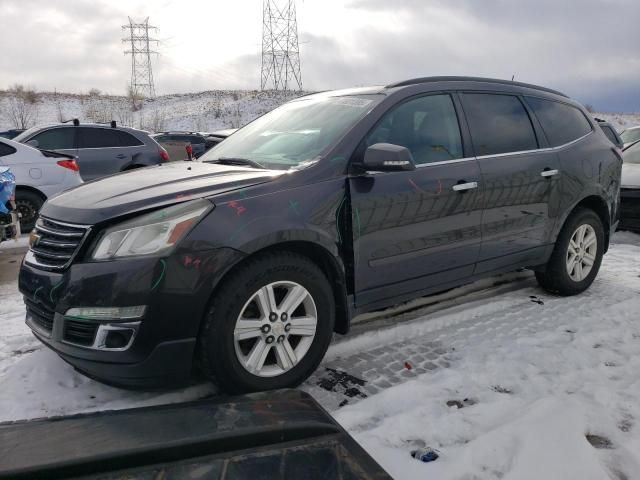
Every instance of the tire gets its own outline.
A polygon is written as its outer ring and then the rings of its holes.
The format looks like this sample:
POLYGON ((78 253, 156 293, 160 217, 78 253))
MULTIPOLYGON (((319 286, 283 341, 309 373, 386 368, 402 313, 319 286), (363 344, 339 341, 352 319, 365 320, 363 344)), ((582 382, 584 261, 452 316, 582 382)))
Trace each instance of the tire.
POLYGON ((20 223, 21 231, 28 233, 35 227, 35 223, 37 219, 38 213, 45 201, 43 197, 36 193, 28 190, 16 189, 16 210, 21 214, 20 223))
POLYGON ((304 256, 291 252, 264 253, 242 265, 226 279, 212 299, 198 338, 197 356, 200 366, 204 373, 228 393, 241 393, 297 386, 312 374, 321 361, 331 341, 335 319, 335 305, 331 286, 320 268, 304 256), (260 292, 272 292, 277 312, 262 312, 275 309, 260 307, 260 292), (290 298, 304 297, 299 306, 290 311, 291 318, 282 315, 287 313, 286 296, 295 291, 300 292, 290 298), (246 328, 245 319, 253 323, 247 334, 254 337, 238 340, 240 325, 246 328), (297 358, 287 370, 287 363, 282 361, 284 351, 293 351, 295 355, 287 358, 297 358), (314 335, 310 336, 311 326, 299 324, 313 318, 314 313, 317 320, 314 335), (265 356, 253 355, 262 348, 269 350, 265 356), (251 358, 264 358, 262 367, 259 360, 252 363, 251 358), (296 335, 299 329, 304 335, 296 335))
POLYGON ((592 210, 581 208, 573 212, 564 225, 556 241, 555 247, 544 272, 536 272, 536 278, 541 287, 552 293, 567 296, 579 294, 588 288, 592 283, 597 275, 603 258, 605 242, 604 229, 600 217, 592 210), (583 245, 590 243, 591 234, 596 236, 595 251, 591 246, 584 248, 574 249, 573 246, 580 237, 574 236, 579 234, 578 229, 583 229, 583 245), (577 256, 569 252, 570 244, 573 251, 578 252, 577 256), (587 268, 589 262, 593 262, 589 270, 587 268), (577 263, 580 263, 580 271, 577 270, 577 263))

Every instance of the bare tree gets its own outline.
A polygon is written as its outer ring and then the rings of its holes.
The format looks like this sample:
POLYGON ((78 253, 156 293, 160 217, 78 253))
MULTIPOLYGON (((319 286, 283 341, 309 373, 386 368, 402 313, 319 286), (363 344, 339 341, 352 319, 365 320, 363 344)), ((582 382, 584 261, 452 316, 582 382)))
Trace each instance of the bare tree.
POLYGON ((590 104, 585 104, 585 109, 590 113, 594 113, 595 111, 594 107, 590 104))
POLYGON ((129 85, 127 87, 127 97, 131 103, 131 108, 133 112, 140 110, 142 107, 142 103, 144 99, 144 96, 138 93, 133 86, 129 85))
POLYGON ((34 89, 29 87, 26 88, 22 85, 16 84, 8 90, 8 113, 7 111, 8 120, 17 128, 26 129, 35 124, 37 116, 37 107, 38 95, 34 89))

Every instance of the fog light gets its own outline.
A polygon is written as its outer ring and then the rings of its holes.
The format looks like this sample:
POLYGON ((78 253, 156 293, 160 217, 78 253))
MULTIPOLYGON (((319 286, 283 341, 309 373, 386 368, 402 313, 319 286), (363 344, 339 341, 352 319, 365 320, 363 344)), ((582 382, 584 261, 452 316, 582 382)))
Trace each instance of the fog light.
POLYGON ((65 314, 65 317, 88 320, 127 320, 139 318, 143 316, 147 306, 142 305, 140 306, 118 307, 77 307, 69 309, 65 314))
POLYGON ((105 347, 111 349, 115 348, 118 349, 123 348, 128 345, 129 342, 133 333, 133 330, 124 330, 122 331, 112 331, 108 332, 105 342, 105 347))

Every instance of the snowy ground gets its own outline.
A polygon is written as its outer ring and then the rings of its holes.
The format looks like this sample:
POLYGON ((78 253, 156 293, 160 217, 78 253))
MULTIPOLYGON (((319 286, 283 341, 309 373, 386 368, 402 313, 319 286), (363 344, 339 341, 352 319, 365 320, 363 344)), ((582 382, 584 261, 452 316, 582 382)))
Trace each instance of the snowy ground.
MULTIPOLYGON (((477 285, 473 294, 468 287, 442 296, 439 303, 396 315, 395 323, 380 317, 370 318, 332 346, 323 365, 303 387, 320 401, 394 478, 481 479, 640 479, 640 320, 640 236, 618 232, 594 285, 584 295, 568 298, 552 297, 536 287, 529 274, 518 274, 487 290, 487 283, 477 285), (440 450, 440 459, 427 465, 411 458, 409 452, 424 445, 440 450)), ((159 393, 130 392, 104 386, 82 376, 37 343, 23 323, 24 309, 15 281, 0 285, 0 321, 4 327, 0 343, 0 421, 181 401, 216 393, 208 384, 196 384, 184 390, 159 393)))

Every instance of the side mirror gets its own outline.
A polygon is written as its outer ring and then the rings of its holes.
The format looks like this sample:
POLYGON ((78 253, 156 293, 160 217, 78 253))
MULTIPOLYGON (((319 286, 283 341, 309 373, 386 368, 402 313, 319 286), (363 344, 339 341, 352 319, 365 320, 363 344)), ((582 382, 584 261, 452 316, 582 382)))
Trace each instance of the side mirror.
POLYGON ((26 144, 35 148, 37 148, 39 147, 39 143, 38 140, 32 139, 28 141, 27 140, 26 144))
POLYGON ((396 171, 410 171, 416 169, 411 152, 405 147, 398 145, 386 143, 378 143, 368 147, 364 155, 363 167, 368 171, 379 171, 383 172, 396 171))

